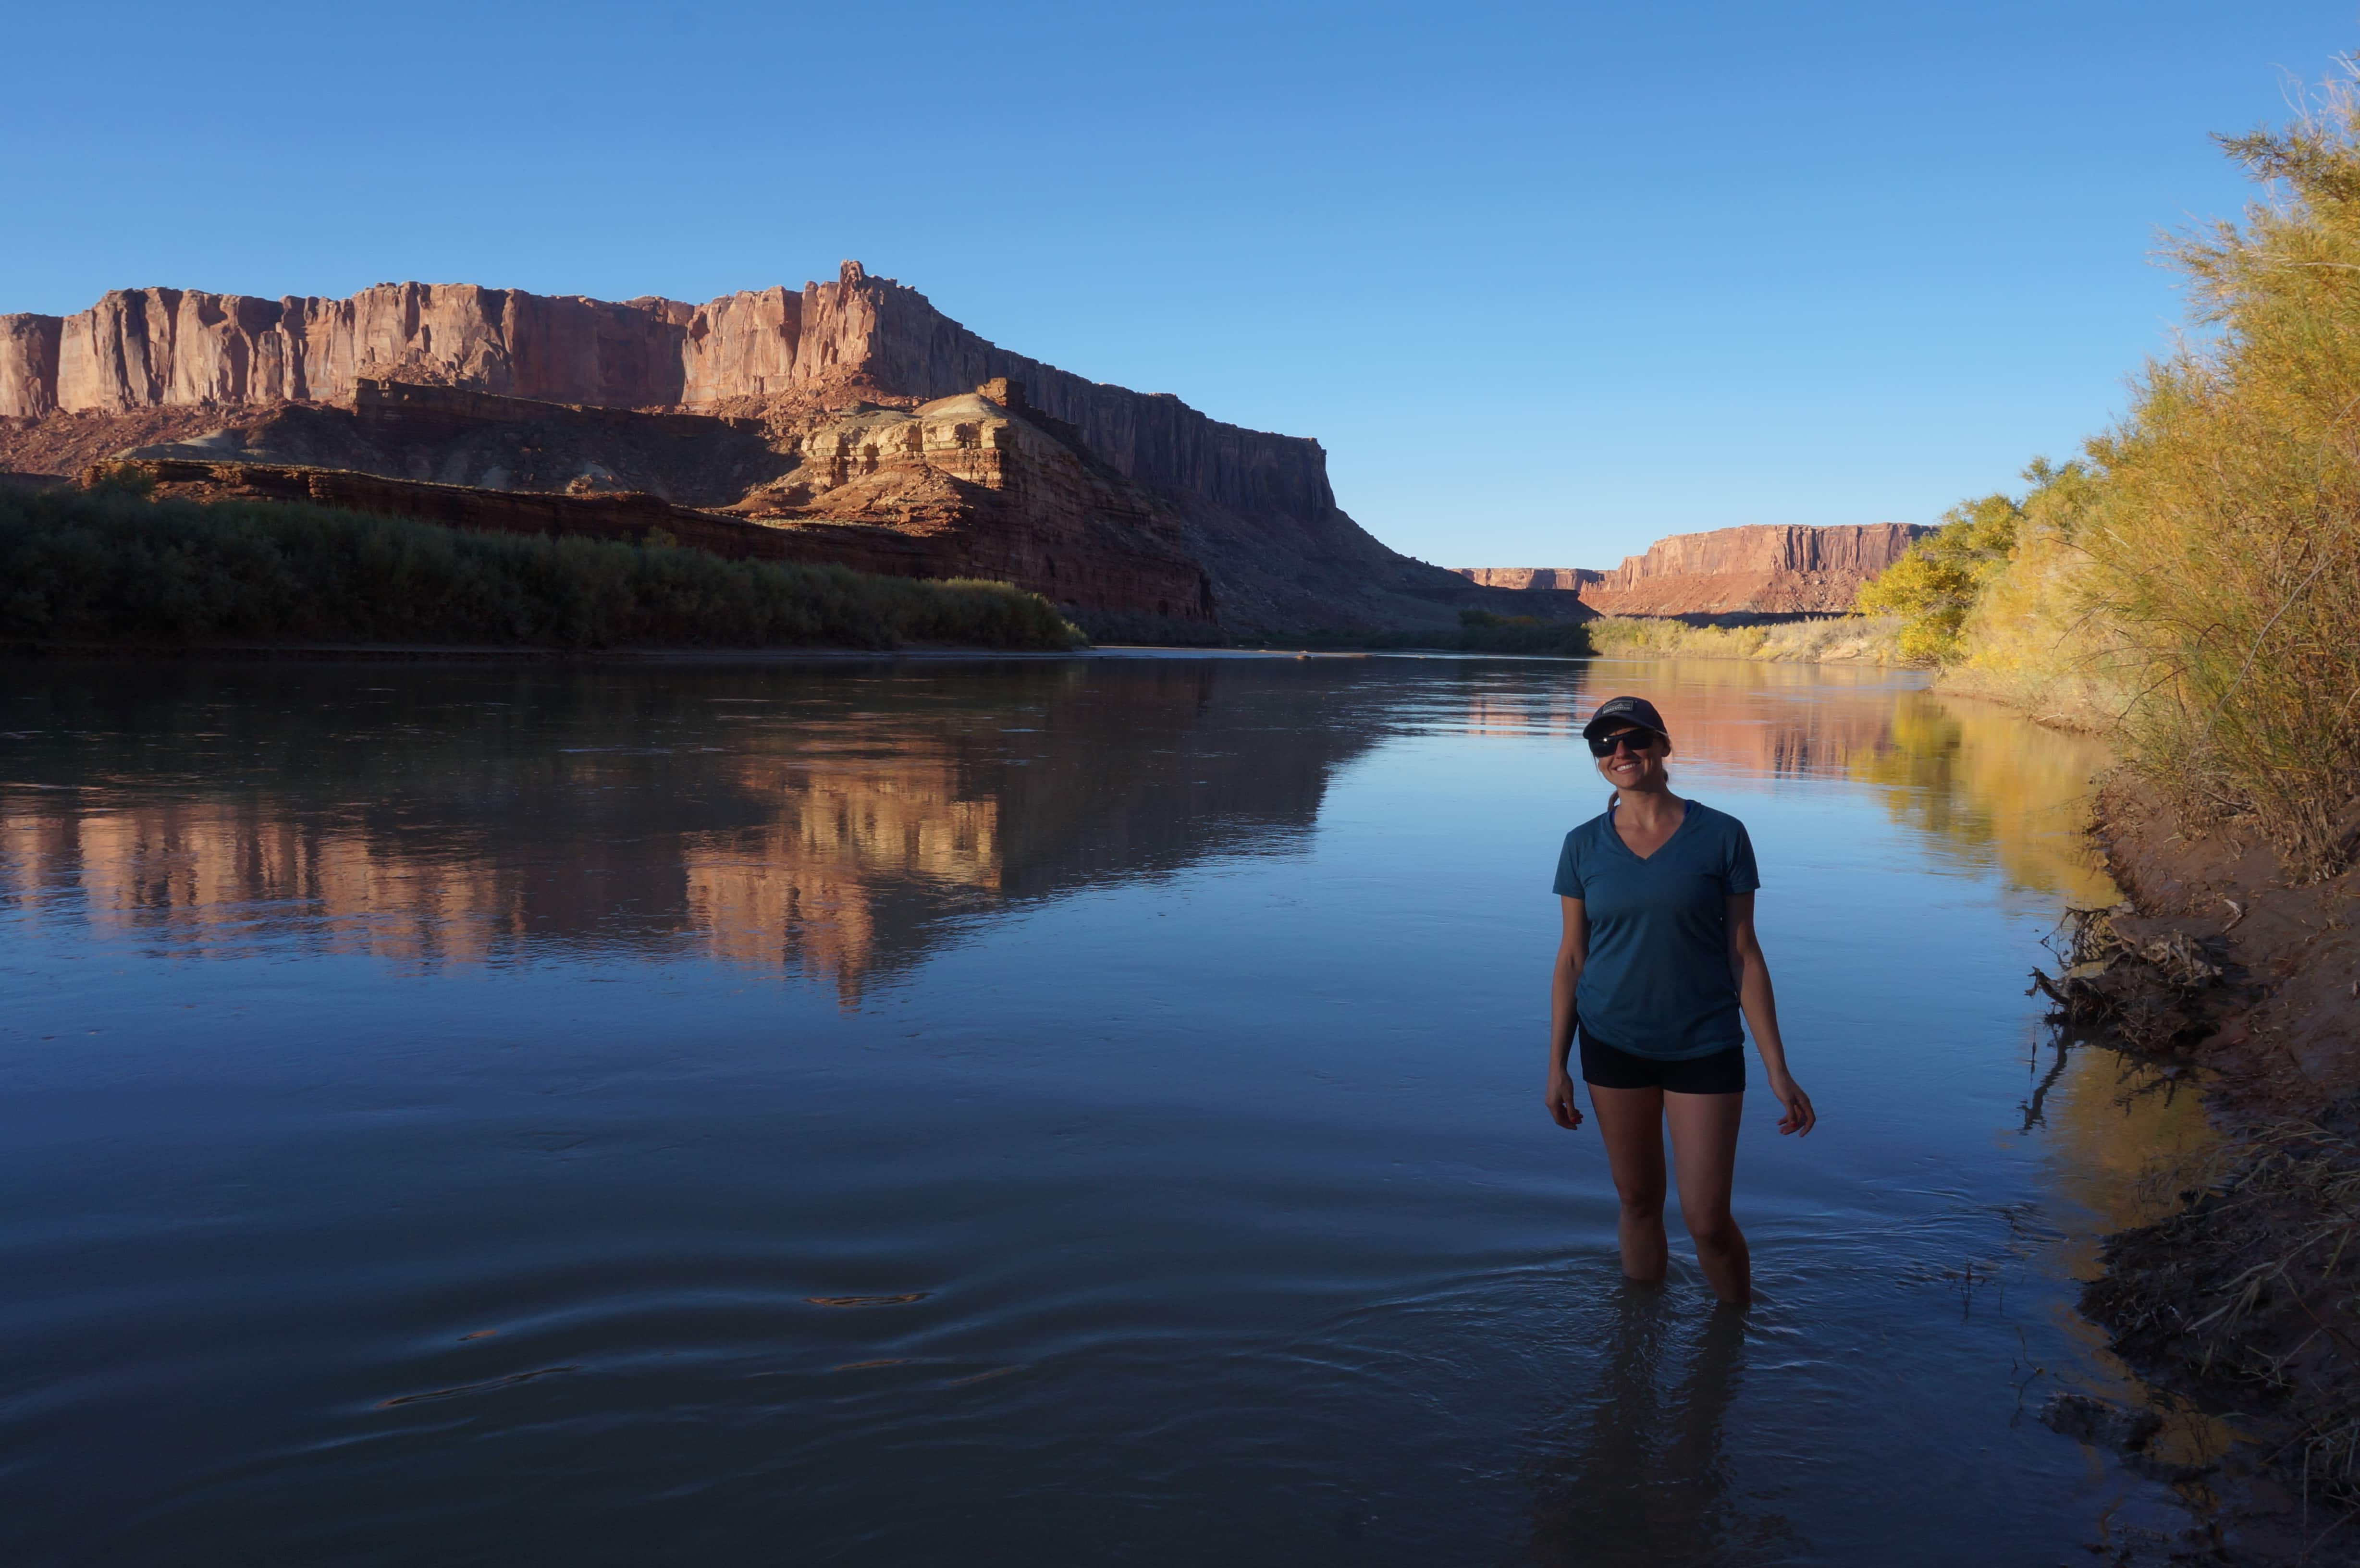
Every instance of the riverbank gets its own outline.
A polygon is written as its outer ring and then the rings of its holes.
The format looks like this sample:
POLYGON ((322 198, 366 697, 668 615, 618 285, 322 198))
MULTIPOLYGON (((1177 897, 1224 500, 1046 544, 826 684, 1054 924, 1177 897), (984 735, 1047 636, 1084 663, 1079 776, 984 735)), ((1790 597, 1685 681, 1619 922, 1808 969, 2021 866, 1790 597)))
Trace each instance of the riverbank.
MULTIPOLYGON (((2307 884, 2289 879, 2272 847, 2232 825, 2193 834, 2162 798, 2125 775, 2101 790, 2093 834, 2125 902, 2080 916, 2068 970, 2041 981, 2067 1026, 2200 1082, 2223 1143, 2202 1170, 2151 1174, 2178 1187, 2179 1211, 2108 1238, 2081 1309, 2110 1335, 2111 1347, 2156 1388, 2227 1420, 2251 1445, 2213 1474, 2184 1477, 2219 1495, 2231 1562, 2360 1561, 2360 941, 2353 931, 2360 867, 2307 884)), ((2136 1453, 2144 1431, 2135 1420, 2115 1436, 2136 1453)))
POLYGON ((1003 650, 1066 651, 1086 640, 1046 600, 1001 583, 890 578, 829 564, 730 560, 654 535, 641 541, 494 534, 291 502, 151 500, 131 489, 0 492, 0 642, 51 646, 99 645, 153 650, 253 645, 490 647, 561 650, 640 647, 893 648, 914 644, 1003 650))
POLYGON ((1895 640, 1896 622, 1890 618, 1846 615, 1743 626, 1698 626, 1672 618, 1607 616, 1586 624, 1593 648, 1601 656, 1639 659, 1730 659, 1786 662, 1894 665, 1904 663, 1895 640))

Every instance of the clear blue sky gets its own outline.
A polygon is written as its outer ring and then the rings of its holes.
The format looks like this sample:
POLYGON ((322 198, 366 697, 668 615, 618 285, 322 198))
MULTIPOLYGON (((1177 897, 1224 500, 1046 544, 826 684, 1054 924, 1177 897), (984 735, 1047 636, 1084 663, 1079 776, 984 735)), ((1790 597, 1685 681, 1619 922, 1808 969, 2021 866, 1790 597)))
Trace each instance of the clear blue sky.
POLYGON ((1609 564, 1662 534, 1751 522, 1928 521, 1961 495, 2008 485, 2032 454, 2063 455, 2122 408, 2126 376, 2169 339, 2180 302, 2150 257, 2158 228, 2238 210, 2248 192, 2206 137, 2285 116, 2288 78, 2314 82, 2360 38, 2360 0, 1805 5, 168 5, 12 6, 10 91, 0 101, 0 310, 77 310, 106 288, 161 284, 255 294, 342 294, 377 280, 466 281, 552 292, 690 299, 821 276, 854 256, 995 341, 1098 379, 1175 393, 1218 418, 1320 439, 1342 504, 1391 545, 1445 564, 1609 564))

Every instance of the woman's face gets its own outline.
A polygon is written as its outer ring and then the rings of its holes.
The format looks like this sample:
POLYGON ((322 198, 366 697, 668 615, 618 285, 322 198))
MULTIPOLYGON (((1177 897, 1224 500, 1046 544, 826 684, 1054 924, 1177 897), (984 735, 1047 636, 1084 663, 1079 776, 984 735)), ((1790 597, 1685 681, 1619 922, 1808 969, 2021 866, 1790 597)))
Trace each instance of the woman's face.
POLYGON ((1615 740, 1621 742, 1612 752, 1597 759, 1600 774, 1619 789, 1644 789, 1663 787, 1666 781, 1666 759, 1669 749, 1663 737, 1646 729, 1629 727, 1599 737, 1601 741, 1615 740))

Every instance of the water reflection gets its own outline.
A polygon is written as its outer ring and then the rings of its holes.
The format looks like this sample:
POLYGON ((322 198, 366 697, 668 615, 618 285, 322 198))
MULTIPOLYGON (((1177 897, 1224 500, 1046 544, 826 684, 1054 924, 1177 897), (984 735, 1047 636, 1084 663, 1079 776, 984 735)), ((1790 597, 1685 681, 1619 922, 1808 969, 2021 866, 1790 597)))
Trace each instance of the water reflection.
POLYGON ((1598 698, 1615 691, 1644 691, 1655 702, 1676 736, 1675 766, 1701 764, 1718 772, 1771 780, 1848 779, 1874 789, 1893 818, 1926 834, 1928 844, 1972 870, 1997 869, 2019 890, 2060 896, 2078 904, 2111 903, 2116 896, 2082 840, 2093 779, 2111 761, 2106 746, 2094 736, 2028 726, 2020 716, 1994 703, 1930 693, 1916 672, 1733 660, 1600 661, 1589 666, 1579 687, 1521 702, 1508 691, 1471 694, 1465 733, 1576 735, 1598 698))
MULTIPOLYGON (((2012 764, 2066 769, 2071 743, 1928 695, 1915 677, 1746 666, 1371 659, 741 666, 19 666, 0 692, 0 909, 16 987, 2 1009, 0 1304, 19 1353, 0 1389, 0 1508, 60 1560, 161 1561, 186 1539, 229 1540, 256 1560, 374 1562, 424 1531, 482 1561, 733 1559, 778 1538, 843 1561, 1428 1562, 2039 1561, 2131 1484, 2038 1426, 2045 1378, 2091 1366, 2045 1251, 1964 1312, 1948 1282, 2060 1192, 2022 1117, 2023 965, 2070 877, 2073 779, 2011 783, 2012 764), (1622 1295, 1603 1160, 1535 1115, 1533 1081, 1555 841, 1602 792, 1573 732, 1599 695, 1644 691, 1670 714, 1697 793, 1734 801, 1777 866, 1781 981, 1842 1136, 1747 1144, 1765 1299, 1744 1341, 1694 1289, 1622 1295)), ((2065 1072, 2042 1103, 2059 1140, 2119 1137, 2104 1084, 2065 1072)))
POLYGON ((1776 1519, 1740 1519, 1732 1505, 1722 1432, 1745 1353, 1744 1316, 1732 1309, 1715 1308, 1686 1347, 1663 1289, 1624 1283, 1615 1302, 1615 1328, 1602 1369, 1603 1387, 1587 1410, 1566 1421, 1560 1432, 1540 1434, 1535 1445, 1541 1454, 1526 1560, 1550 1568, 1595 1565, 1723 1563, 1744 1560, 1732 1548, 1768 1546, 1786 1533, 1776 1519))
POLYGON ((1308 831, 1331 771, 1371 745, 1380 733, 1345 705, 1327 723, 1273 724, 1261 705, 1272 683, 1215 662, 1012 665, 888 680, 873 670, 759 668, 695 671, 436 669, 388 677, 352 668, 42 670, 8 706, 8 779, 0 799, 0 888, 37 917, 230 956, 268 941, 437 964, 521 959, 539 943, 663 956, 691 952, 831 981, 848 1003, 942 942, 963 915, 1103 880, 1169 874, 1206 855, 1284 849, 1308 831))
POLYGON ((2073 834, 2085 779, 2104 758, 2093 741, 2027 730, 2000 710, 1933 697, 1889 676, 1740 662, 1558 667, 1554 680, 1490 665, 1371 660, 1351 670, 1306 727, 1291 697, 1307 676, 1283 664, 1205 662, 1007 665, 938 673, 770 668, 672 671, 439 669, 390 677, 350 667, 47 670, 25 680, 5 714, 9 777, 0 788, 0 888, 41 918, 226 954, 275 940, 428 964, 520 959, 540 943, 717 958, 832 983, 847 1006, 951 937, 965 916, 1102 880, 1169 874, 1208 855, 1283 849, 1309 831, 1330 776, 1408 720, 1439 735, 1572 737, 1601 693, 1626 686, 1655 693, 1688 761, 1768 779, 1848 777, 1876 789, 1891 811, 1972 866, 1997 865, 2017 887, 2089 901, 2108 896, 2073 834), (1405 710, 1399 688, 1415 672, 1422 700, 1405 710))

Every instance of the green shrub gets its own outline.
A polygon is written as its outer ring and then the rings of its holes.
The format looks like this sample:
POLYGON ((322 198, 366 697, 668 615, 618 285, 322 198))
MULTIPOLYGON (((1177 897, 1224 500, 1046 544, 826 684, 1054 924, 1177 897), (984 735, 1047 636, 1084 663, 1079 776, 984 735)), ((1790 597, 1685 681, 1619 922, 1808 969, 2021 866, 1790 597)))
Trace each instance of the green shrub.
POLYGON ((0 637, 14 640, 186 645, 231 641, 489 644, 580 648, 632 646, 890 648, 913 642, 1019 649, 1070 649, 1083 639, 1043 598, 1001 583, 883 578, 833 565, 736 561, 679 546, 476 532, 307 506, 269 502, 152 502, 126 488, 0 494, 0 637))
MULTIPOLYGON (((1963 503, 1945 515, 1937 532, 1917 541, 1901 559, 1860 589, 1854 606, 1864 615, 1895 616, 1898 621, 1897 646, 1902 658, 1912 664, 1939 665, 1953 661, 1961 655, 1961 630, 1982 589, 2005 568, 2026 517, 2025 503, 1998 493, 1963 503)), ((2027 475, 2038 486, 2055 478, 2057 472, 2038 462, 2027 475)))

